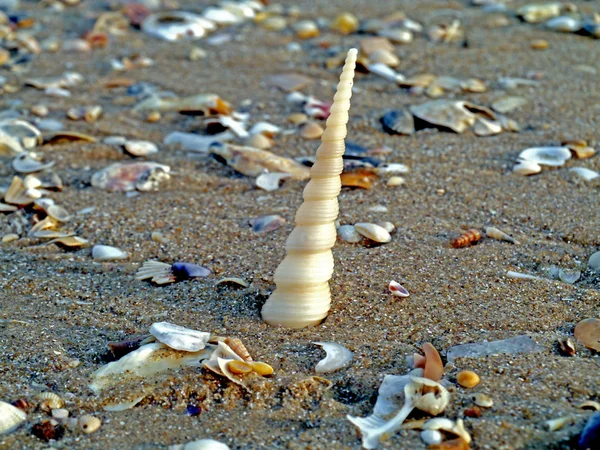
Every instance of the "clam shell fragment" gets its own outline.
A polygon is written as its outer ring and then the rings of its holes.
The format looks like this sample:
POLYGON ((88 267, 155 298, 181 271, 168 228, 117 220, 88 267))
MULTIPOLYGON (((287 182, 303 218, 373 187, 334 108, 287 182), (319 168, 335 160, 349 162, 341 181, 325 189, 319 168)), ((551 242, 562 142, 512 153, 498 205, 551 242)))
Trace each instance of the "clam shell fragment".
POLYGON ((389 284, 389 290, 392 294, 393 295, 399 297, 407 297, 410 295, 408 291, 399 283, 395 281, 391 280, 389 284))
POLYGON ((104 245, 95 245, 92 249, 92 258, 97 261, 103 262, 106 261, 111 261, 127 259, 129 256, 127 253, 115 247, 104 245))
POLYGON ((150 333, 159 341, 173 349, 191 352, 196 352, 205 348, 207 343, 210 338, 210 333, 197 331, 167 322, 159 322, 151 325, 150 329, 150 333))
POLYGON ((185 444, 181 444, 169 446, 168 450, 230 450, 230 447, 227 445, 212 439, 202 439, 190 442, 185 444))
POLYGON ((260 188, 264 190, 269 192, 273 191, 278 190, 280 186, 282 181, 292 176, 288 173, 274 172, 271 173, 264 173, 258 176, 255 181, 255 185, 260 188))
POLYGON ((348 365, 353 356, 352 352, 342 345, 337 343, 327 342, 314 342, 313 344, 321 346, 327 354, 325 358, 320 361, 315 368, 317 374, 329 373, 340 369, 348 365))
POLYGON ((7 119, 0 121, 0 154, 15 155, 22 153, 27 149, 31 149, 40 144, 42 140, 40 131, 28 122, 20 119, 7 119))
POLYGON ((567 160, 571 158, 571 152, 568 147, 533 147, 522 151, 518 157, 521 160, 533 162, 539 165, 554 166, 562 166, 567 160))
POLYGON ((371 240, 378 243, 389 243, 392 239, 390 233, 384 228, 378 225, 371 223, 356 223, 354 226, 357 232, 371 240))
POLYGON ((198 15, 182 11, 172 11, 168 12, 158 13, 149 16, 142 22, 141 29, 148 34, 168 41, 175 41, 183 39, 198 39, 204 37, 208 29, 215 29, 214 23, 198 15))
POLYGON ((26 413, 20 409, 6 402, 0 401, 0 436, 6 434, 10 433, 15 430, 24 423, 27 417, 26 413))
POLYGON ((12 166, 14 170, 20 173, 32 173, 41 171, 49 168, 53 166, 54 162, 45 163, 45 164, 35 157, 36 155, 30 153, 22 153, 12 161, 12 166))
POLYGON ((157 189, 160 182, 169 178, 170 167, 153 162, 138 162, 134 163, 115 163, 97 172, 92 176, 91 181, 92 186, 110 191, 121 191, 125 192, 134 190, 147 191, 157 189))

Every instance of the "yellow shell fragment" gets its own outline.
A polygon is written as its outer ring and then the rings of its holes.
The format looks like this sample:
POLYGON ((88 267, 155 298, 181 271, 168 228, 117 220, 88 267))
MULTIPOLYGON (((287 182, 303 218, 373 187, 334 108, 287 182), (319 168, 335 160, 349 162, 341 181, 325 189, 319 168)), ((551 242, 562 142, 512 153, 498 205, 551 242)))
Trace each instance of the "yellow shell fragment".
POLYGON ((233 374, 240 375, 244 375, 249 373, 253 370, 251 366, 247 363, 243 361, 232 360, 227 363, 227 367, 233 374))
POLYGON ((269 365, 263 362, 257 362, 259 361, 255 362, 250 362, 248 363, 254 372, 255 372, 259 375, 264 376, 271 375, 274 371, 274 369, 269 365))
POLYGON ((262 317, 269 325, 299 328, 319 324, 327 315, 330 308, 331 298, 328 282, 333 272, 333 258, 331 250, 336 240, 336 232, 335 221, 338 215, 338 203, 337 198, 341 189, 340 175, 343 169, 342 156, 345 150, 346 127, 352 89, 357 50, 350 49, 340 79, 324 132, 316 156, 316 161, 310 171, 310 180, 303 192, 304 202, 297 211, 295 219, 296 227, 289 236, 286 245, 286 256, 275 272, 274 279, 277 286, 275 290, 262 308, 262 317))
POLYGON ((459 385, 466 388, 470 388, 474 387, 480 383, 480 377, 476 373, 471 371, 466 370, 458 373, 457 376, 457 381, 459 385))

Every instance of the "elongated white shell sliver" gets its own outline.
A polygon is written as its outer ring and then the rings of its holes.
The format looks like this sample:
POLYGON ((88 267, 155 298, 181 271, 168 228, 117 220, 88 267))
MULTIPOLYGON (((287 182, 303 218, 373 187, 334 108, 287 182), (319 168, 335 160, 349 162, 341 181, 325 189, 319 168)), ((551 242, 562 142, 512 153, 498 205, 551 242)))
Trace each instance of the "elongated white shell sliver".
POLYGON ((336 228, 334 222, 338 215, 338 203, 337 198, 341 189, 340 175, 343 169, 343 156, 345 149, 346 126, 349 112, 357 50, 352 48, 348 53, 323 135, 316 156, 316 161, 311 170, 311 178, 303 193, 304 202, 297 212, 295 220, 296 226, 288 238, 286 245, 286 256, 276 271, 274 277, 276 288, 263 307, 262 314, 263 320, 271 325, 295 328, 318 325, 328 314, 331 302, 329 280, 333 273, 334 262, 331 250, 336 240, 336 228))

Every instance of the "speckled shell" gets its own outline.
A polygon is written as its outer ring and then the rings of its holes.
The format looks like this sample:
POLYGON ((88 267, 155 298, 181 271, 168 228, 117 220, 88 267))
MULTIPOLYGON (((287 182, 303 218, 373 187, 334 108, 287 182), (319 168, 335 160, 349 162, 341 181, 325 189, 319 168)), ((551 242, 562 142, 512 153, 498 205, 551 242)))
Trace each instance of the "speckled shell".
POLYGON ((325 130, 321 138, 322 142, 316 153, 316 161, 310 172, 311 178, 303 193, 304 202, 296 214, 296 227, 289 236, 286 245, 287 255, 275 272, 274 280, 277 287, 262 309, 262 318, 271 325, 298 328, 319 324, 327 316, 331 301, 328 281, 332 277, 334 264, 331 251, 336 239, 336 230, 334 222, 338 214, 338 206, 337 197, 341 189, 340 175, 343 169, 342 156, 345 150, 346 127, 352 89, 357 50, 350 49, 339 82, 325 130))

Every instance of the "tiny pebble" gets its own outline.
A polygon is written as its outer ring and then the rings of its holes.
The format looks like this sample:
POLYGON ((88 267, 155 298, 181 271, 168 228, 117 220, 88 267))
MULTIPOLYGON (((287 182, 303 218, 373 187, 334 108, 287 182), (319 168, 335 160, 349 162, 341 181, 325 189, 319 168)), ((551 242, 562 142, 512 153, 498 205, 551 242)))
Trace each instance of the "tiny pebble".
POLYGON ((405 180, 403 177, 397 176, 392 176, 386 183, 386 185, 389 187, 395 187, 400 186, 405 184, 405 180))
POLYGON ((150 123, 154 123, 159 121, 161 118, 161 113, 157 111, 153 111, 149 113, 148 113, 146 117, 146 121, 150 123))
POLYGON ((534 50, 545 50, 549 47, 549 43, 546 40, 542 39, 535 39, 537 40, 533 40, 530 44, 530 47, 534 50))

